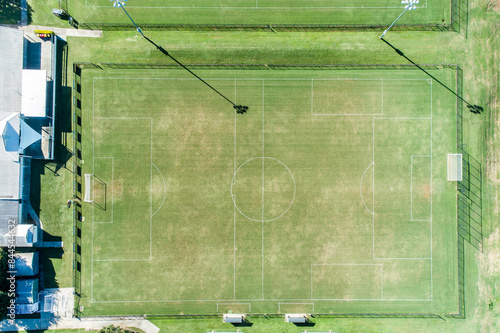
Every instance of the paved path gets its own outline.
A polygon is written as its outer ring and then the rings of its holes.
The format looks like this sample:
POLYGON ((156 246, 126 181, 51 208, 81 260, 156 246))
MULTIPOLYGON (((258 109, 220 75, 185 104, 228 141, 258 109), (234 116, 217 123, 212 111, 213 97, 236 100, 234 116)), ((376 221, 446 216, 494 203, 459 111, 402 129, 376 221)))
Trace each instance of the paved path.
POLYGON ((111 325, 123 327, 133 327, 138 328, 147 333, 158 333, 160 329, 142 316, 125 316, 73 318, 72 316, 74 305, 74 288, 55 288, 51 289, 46 289, 40 296, 40 305, 42 312, 47 297, 51 298, 50 303, 54 304, 52 310, 56 313, 44 312, 40 313, 41 319, 32 319, 16 320, 12 323, 8 320, 0 321, 0 332, 8 332, 55 329, 74 329, 99 330, 104 327, 111 325))
POLYGON ((97 318, 89 317, 79 319, 75 318, 68 319, 64 318, 54 318, 17 320, 12 324, 5 320, 0 323, 0 331, 5 332, 38 330, 57 329, 74 329, 78 328, 88 330, 98 330, 109 325, 113 325, 123 327, 133 327, 138 328, 147 333, 158 333, 160 329, 149 321, 140 317, 125 317, 118 319, 107 320, 100 317, 97 318))
POLYGON ((32 33, 36 30, 50 30, 62 38, 66 40, 66 36, 77 37, 92 37, 97 38, 102 37, 102 30, 88 30, 68 28, 60 28, 43 26, 33 25, 27 26, 22 26, 22 29, 26 32, 32 33))

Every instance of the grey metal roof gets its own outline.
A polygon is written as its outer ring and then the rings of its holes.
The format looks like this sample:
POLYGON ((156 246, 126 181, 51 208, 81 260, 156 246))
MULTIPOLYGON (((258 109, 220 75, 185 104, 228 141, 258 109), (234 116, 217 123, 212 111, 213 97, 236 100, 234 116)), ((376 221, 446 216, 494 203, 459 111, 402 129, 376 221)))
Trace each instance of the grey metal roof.
MULTIPOLYGON (((0 120, 9 118, 14 114, 21 112, 22 100, 22 80, 23 58, 23 47, 24 39, 22 30, 4 27, 0 27, 0 120)), ((17 152, 12 152, 6 151, 3 139, 0 142, 0 199, 19 199, 19 169, 18 156, 17 152)), ((3 130, 0 134, 3 135, 3 130)))
POLYGON ((38 279, 29 279, 25 280, 16 280, 16 292, 15 290, 16 298, 16 304, 27 304, 34 303, 38 301, 38 279))
POLYGON ((16 221, 17 223, 18 218, 19 200, 0 200, 0 237, 4 236, 9 231, 8 227, 9 225, 9 221, 16 221))
POLYGON ((24 39, 22 30, 4 27, 0 27, 0 112, 21 112, 22 94, 22 79, 23 57, 23 47, 24 39))
POLYGON ((27 277, 36 275, 39 271, 39 256, 38 252, 31 252, 29 253, 17 253, 15 256, 15 266, 16 276, 21 277, 27 277))

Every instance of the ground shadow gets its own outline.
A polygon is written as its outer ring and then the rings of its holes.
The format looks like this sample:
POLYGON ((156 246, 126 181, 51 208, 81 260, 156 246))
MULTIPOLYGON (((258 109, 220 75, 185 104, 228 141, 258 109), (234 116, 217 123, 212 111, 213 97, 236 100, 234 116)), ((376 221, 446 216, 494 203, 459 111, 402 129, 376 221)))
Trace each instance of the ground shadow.
POLYGON ((315 323, 311 321, 308 321, 304 323, 295 323, 295 326, 300 327, 314 327, 316 323, 315 323))
POLYGON ((235 327, 252 327, 254 323, 246 321, 245 322, 239 323, 233 323, 231 324, 235 327))
POLYGON ((52 260, 62 259, 65 251, 61 248, 39 248, 40 254, 40 275, 41 285, 44 289, 49 288, 59 288, 59 283, 57 279, 57 274, 52 260))
POLYGON ((383 38, 381 36, 380 38, 381 40, 393 49, 396 53, 404 58, 409 62, 419 69, 434 80, 435 81, 453 94, 459 99, 466 104, 470 111, 475 114, 479 114, 483 112, 484 111, 483 107, 482 107, 478 105, 473 105, 467 101, 465 100, 458 94, 442 82, 436 78, 408 57, 399 49, 394 46, 389 42, 383 38))

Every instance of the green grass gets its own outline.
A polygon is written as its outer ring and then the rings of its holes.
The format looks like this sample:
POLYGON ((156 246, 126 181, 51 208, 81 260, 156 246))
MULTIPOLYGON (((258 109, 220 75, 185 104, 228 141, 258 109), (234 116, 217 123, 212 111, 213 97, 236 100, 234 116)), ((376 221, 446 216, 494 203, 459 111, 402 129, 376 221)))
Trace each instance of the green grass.
MULTIPOLYGON (((228 102, 179 70, 148 71, 84 70, 83 128, 83 173, 94 173, 95 206, 85 205, 84 253, 83 314, 166 313, 216 313, 218 303, 238 303, 225 310, 252 312, 277 312, 282 303, 315 303, 303 305, 284 304, 284 311, 335 312, 456 312, 456 229, 452 221, 456 218, 455 185, 446 181, 446 153, 455 151, 455 106, 453 97, 418 71, 221 71, 200 70, 201 75, 228 97, 250 107, 249 113, 238 117, 228 102)), ((441 69, 440 74, 453 87, 454 71, 441 69)))
MULTIPOLYGON (((240 0, 236 1, 222 0, 190 0, 184 1, 178 0, 170 1, 152 0, 142 1, 132 0, 127 2, 125 8, 138 24, 291 24, 345 24, 349 25, 372 24, 390 24, 402 12, 403 8, 399 1, 391 0, 382 1, 370 0, 339 1, 317 0, 303 0, 299 1, 281 0, 240 0)), ((69 2, 69 11, 78 21, 88 23, 129 23, 129 19, 121 9, 112 7, 108 0, 84 0, 69 2)), ((450 21, 450 0, 432 1, 422 0, 419 9, 401 19, 401 24, 443 24, 450 21)))
MULTIPOLYGON (((496 287, 500 274, 497 270, 491 269, 493 260, 499 252, 499 244, 496 237, 498 200, 498 139, 498 100, 495 96, 500 94, 498 83, 499 42, 497 30, 498 10, 487 6, 489 1, 482 0, 470 4, 468 40, 455 33, 403 32, 392 32, 387 37, 389 41, 417 63, 458 63, 464 70, 464 86, 465 98, 475 104, 485 106, 485 115, 479 116, 465 113, 466 134, 465 141, 477 159, 481 157, 486 170, 484 192, 484 211, 483 222, 485 242, 484 253, 479 253, 470 247, 466 247, 466 320, 376 319, 317 319, 314 330, 385 332, 439 332, 446 331, 461 332, 498 331, 500 295, 496 287), (493 301, 493 310, 488 306, 493 301)), ((379 33, 305 33, 213 32, 209 33, 179 32, 172 33, 146 32, 156 41, 184 63, 291 63, 295 64, 362 63, 405 63, 405 61, 378 39, 379 33)), ((70 66, 74 61, 111 62, 141 62, 166 63, 164 56, 144 41, 136 37, 136 32, 105 32, 102 39, 69 37, 70 47, 70 66)), ((163 320, 153 321, 165 332, 203 332, 215 329, 220 331, 233 329, 218 318, 211 320, 163 320)), ((295 332, 304 331, 284 323, 282 319, 257 320, 252 318, 253 326, 245 328, 245 332, 261 332, 278 331, 295 332)), ((57 200, 50 200, 48 195, 42 206, 43 221, 45 229, 54 223, 65 223, 71 229, 71 217, 61 219, 58 215, 59 208, 57 200)), ((49 193, 60 191, 71 193, 72 181, 62 182, 48 172, 42 178, 42 197, 49 193)), ((49 13, 56 0, 48 2, 30 1, 35 10, 33 14, 33 24, 54 25, 51 15, 37 15, 37 13, 49 13), (34 5, 40 4, 38 11, 34 5)), ((58 267, 57 276, 70 276, 69 266, 58 267)), ((71 243, 71 230, 67 236, 61 231, 65 242, 71 243)), ((68 170, 61 169, 58 174, 66 174, 69 181, 72 177, 68 170)), ((103 306, 103 312, 117 311, 103 306)), ((440 72, 432 72, 441 80, 440 72)))
POLYGON ((59 8, 59 0, 46 0, 42 1, 32 0, 27 0, 30 11, 31 18, 32 24, 53 27, 71 28, 66 20, 62 20, 52 14, 52 9, 59 8))

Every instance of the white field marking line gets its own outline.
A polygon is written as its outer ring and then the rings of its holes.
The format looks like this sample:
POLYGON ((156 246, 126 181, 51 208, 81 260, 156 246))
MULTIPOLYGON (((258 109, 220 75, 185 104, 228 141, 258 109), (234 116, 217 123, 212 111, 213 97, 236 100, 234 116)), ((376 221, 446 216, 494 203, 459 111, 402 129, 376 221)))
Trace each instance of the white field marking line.
MULTIPOLYGON (((95 79, 106 80, 171 80, 194 81, 199 80, 195 78, 175 78, 169 77, 165 78, 137 77, 95 77, 95 79)), ((238 78, 237 81, 259 81, 263 80, 280 81, 310 81, 310 78, 238 78)), ((373 81, 382 80, 379 78, 339 78, 314 78, 314 80, 319 81, 359 81, 373 81)), ((427 79, 396 79, 384 78, 385 81, 427 81, 427 79)), ((232 78, 208 78, 209 80, 220 81, 232 81, 236 79, 232 78)))
POLYGON ((153 259, 149 258, 144 258, 142 259, 95 259, 92 261, 97 262, 117 262, 134 261, 150 261, 153 259))
MULTIPOLYGON (((380 81, 381 83, 381 112, 379 113, 314 113, 313 108, 312 101, 312 96, 311 98, 311 115, 318 116, 378 116, 383 115, 383 80, 385 79, 360 79, 354 78, 356 79, 348 79, 351 81, 380 81)), ((336 79, 311 79, 311 81, 315 80, 319 81, 320 80, 324 81, 345 80, 346 79, 342 79, 338 78, 336 79)), ((312 95, 313 97, 313 92, 311 92, 311 97, 312 95)), ((311 88, 313 91, 313 84, 311 88)))
MULTIPOLYGON (((92 299, 92 304, 93 303, 113 303, 136 302, 147 302, 145 303, 154 302, 181 302, 218 301, 227 301, 225 300, 181 300, 137 301, 96 301, 92 299)), ((429 301, 429 299, 384 299, 384 301, 429 301)), ((352 299, 348 300, 342 299, 312 299, 311 300, 342 301, 361 300, 367 300, 369 301, 373 299, 352 299)), ((399 259, 403 260, 420 259, 433 259, 431 258, 373 258, 376 259, 399 259)), ((93 287, 93 263, 91 266, 91 299, 92 297, 93 287)), ((127 117, 110 117, 107 119, 142 119, 139 117, 135 118, 127 117)), ((310 299, 268 299, 268 301, 291 300, 310 300, 310 299)), ((418 79, 385 79, 388 80, 396 80, 400 81, 413 80, 420 80, 418 79)), ((94 84, 93 86, 93 114, 94 112, 94 84)), ((258 301, 263 299, 247 299, 247 301, 258 301)), ((373 119, 373 141, 374 142, 374 117, 373 119)), ((374 151, 375 147, 373 143, 373 165, 374 163, 374 151)), ((302 79, 289 79, 292 81, 299 81, 302 79)), ((92 237, 92 249, 93 247, 93 235, 92 237)), ((248 79, 251 80, 260 80, 258 79, 248 79)), ((149 260, 147 259, 138 259, 141 260, 149 260)), ((94 78, 94 82, 98 79, 94 78)), ((92 227, 92 235, 93 233, 93 225, 92 227)), ((92 259, 93 257, 93 249, 92 251, 92 259)), ((432 263, 431 265, 431 273, 432 271, 432 263)), ((312 270, 311 272, 311 280, 312 278, 312 270)), ((425 119, 423 118, 415 118, 418 119, 425 119)), ((236 134, 235 136, 235 143, 236 141, 236 134)), ((432 254, 432 247, 431 249, 431 256, 432 254)), ((108 78, 101 78, 104 79, 110 79, 108 78)), ((146 79, 152 79, 150 78, 143 78, 146 79)), ((152 119, 150 118, 143 118, 146 119, 152 119)), ((373 185, 374 183, 374 177, 373 178, 373 185)), ((281 80, 280 78, 275 80, 281 80)), ((308 80, 307 78, 302 80, 308 80)), ((391 117, 386 119, 392 119, 391 117)), ((236 132, 236 126, 235 128, 235 134, 236 132)), ((374 173, 374 167, 373 169, 373 175, 374 173)), ((106 117, 101 117, 104 119, 106 117)), ((96 118, 100 117, 93 117, 96 118)), ((236 151, 236 144, 235 149, 236 151)), ((432 195, 431 198, 432 201, 432 195)), ((374 197, 373 200, 374 203, 374 197)), ((374 222, 374 216, 373 219, 374 222)), ((374 238, 374 232, 373 235, 374 238)), ((431 281, 432 284, 432 278, 431 281)), ((311 290, 312 293, 312 287, 311 290)))
POLYGON ((380 268, 380 275, 381 279, 380 277, 381 294, 381 300, 385 299, 384 298, 383 289, 383 265, 381 265, 380 268))
POLYGON ((313 314, 315 312, 314 308, 314 304, 316 303, 293 303, 279 302, 278 305, 278 313, 281 313, 281 304, 286 305, 312 305, 312 312, 313 314))
MULTIPOLYGON (((152 165, 151 166, 151 186, 150 209, 150 257, 147 259, 143 258, 137 259, 94 259, 93 253, 94 245, 94 223, 98 224, 103 222, 94 222, 94 208, 92 205, 92 233, 91 270, 91 302, 93 303, 98 302, 93 299, 93 262, 96 261, 147 261, 152 260, 152 214, 151 216, 152 208, 152 165)), ((93 117, 93 155, 95 155, 95 119, 109 119, 132 120, 151 120, 151 157, 153 153, 153 148, 152 144, 153 118, 141 117, 93 117)), ((93 115, 95 114, 94 99, 94 90, 94 82, 98 81, 94 77, 93 84, 93 115)), ((113 159, 112 170, 112 177, 114 180, 114 161, 113 159)), ((95 164, 94 162, 95 158, 93 158, 93 171, 94 173, 95 164)), ((150 163, 152 164, 152 158, 150 163)), ((113 211, 113 217, 114 215, 114 209, 113 211)))
MULTIPOLYGON (((265 142, 264 117, 265 99, 265 80, 262 80, 262 214, 261 218, 264 222, 264 200, 265 192, 264 194, 265 182, 264 184, 265 179, 264 166, 265 162, 265 146, 264 148, 265 142)), ((264 236, 264 223, 262 223, 262 231, 261 229, 262 235, 262 299, 264 299, 264 236)))
MULTIPOLYGON (((371 300, 376 301, 387 300, 391 300, 389 299, 383 299, 382 284, 382 276, 383 278, 382 270, 383 264, 375 263, 369 263, 365 264, 357 263, 328 263, 322 264, 319 263, 315 264, 311 264, 311 294, 312 296, 313 286, 313 266, 380 266, 380 273, 381 293, 382 297, 379 299, 347 299, 350 300, 371 300)), ((346 299, 324 299, 312 298, 311 296, 311 300, 348 300, 346 299)))
POLYGON ((310 268, 311 274, 311 278, 310 282, 311 286, 311 299, 313 299, 313 275, 312 264, 311 266, 311 270, 310 268))
MULTIPOLYGON (((233 298, 236 299, 236 207, 233 203, 233 298)), ((234 156, 233 173, 236 174, 236 165, 237 143, 237 114, 236 109, 234 109, 234 156)), ((237 101, 237 81, 235 77, 234 82, 234 96, 235 104, 237 101)), ((235 202, 233 194, 231 192, 233 202, 235 202)))
POLYGON ((382 77, 381 82, 381 113, 383 116, 384 102, 384 80, 382 77))
MULTIPOLYGON (((431 258, 419 257, 410 257, 406 258, 396 257, 375 257, 375 120, 381 119, 388 120, 386 119, 395 120, 430 120, 431 128, 431 137, 432 135, 432 107, 431 110, 431 118, 424 117, 418 118, 409 117, 411 118, 403 117, 373 117, 372 119, 373 141, 372 145, 373 145, 373 185, 374 192, 373 197, 373 216, 372 221, 373 249, 373 259, 380 260, 431 260, 431 275, 432 273, 432 243, 431 246, 431 258)), ((431 243, 432 241, 432 138, 431 140, 430 146, 431 150, 431 211, 431 218, 430 222, 431 228, 431 243)), ((412 155, 415 156, 430 156, 428 155, 412 155)), ((431 85, 431 94, 432 92, 432 83, 431 85)), ((431 284, 432 282, 432 275, 431 277, 431 284)), ((432 294, 430 299, 432 301, 432 294)), ((431 99, 431 105, 432 103, 432 97, 431 99)))
MULTIPOLYGON (((259 222, 270 222, 276 220, 280 218, 286 214, 293 204, 295 198, 296 192, 296 184, 295 179, 290 169, 281 161, 272 157, 263 157, 266 159, 270 159, 275 161, 279 163, 285 167, 289 173, 292 179, 294 186, 294 194, 290 204, 286 210, 281 215, 269 220, 261 221, 263 220, 254 219, 244 214, 239 208, 236 203, 235 199, 235 195, 232 195, 233 202, 236 208, 241 215, 248 219, 252 221, 259 222)), ((233 176, 231 183, 231 193, 233 194, 233 185, 236 184, 236 176, 238 172, 243 166, 251 161, 263 158, 261 157, 255 157, 246 161, 238 167, 237 171, 233 176)))
MULTIPOLYGON (((94 221, 94 215, 93 213, 92 219, 92 223, 99 224, 105 224, 110 223, 108 224, 113 224, 114 220, 114 205, 113 190, 113 186, 111 186, 111 222, 98 222, 94 221)), ((112 157, 93 157, 93 164, 95 161, 95 159, 111 159, 112 163, 111 169, 112 173, 111 178, 111 185, 112 185, 114 178, 114 158, 112 157)))
POLYGON ((410 182, 410 221, 421 222, 430 222, 430 220, 419 220, 413 219, 413 182, 412 184, 413 176, 413 158, 416 157, 431 157, 431 155, 411 155, 411 163, 410 182))
MULTIPOLYGON (((92 223, 91 242, 92 246, 91 255, 91 292, 90 290, 91 298, 91 303, 99 303, 93 297, 93 265, 94 261, 137 261, 152 260, 152 214, 151 216, 152 208, 152 164, 151 167, 151 180, 150 215, 150 259, 94 259, 94 208, 92 205, 92 223)), ((92 130, 93 134, 92 151, 93 158, 92 171, 93 175, 95 172, 95 165, 94 161, 95 151, 95 119, 135 119, 133 120, 142 119, 150 119, 151 123, 151 165, 152 163, 152 151, 153 147, 152 142, 153 132, 153 118, 135 117, 95 117, 95 83, 100 78, 93 77, 92 94, 92 130)), ((112 178, 114 178, 113 171, 114 173, 114 162, 112 165, 112 178)))
POLYGON ((114 120, 112 119, 119 120, 128 120, 132 119, 137 120, 146 120, 153 119, 150 117, 94 117, 94 119, 104 119, 104 120, 108 119, 114 120))
POLYGON ((166 196, 166 182, 163 175, 159 169, 156 165, 152 163, 152 165, 156 168, 160 175, 162 179, 163 183, 164 193, 161 205, 160 206, 152 215, 153 216, 161 209, 164 203, 166 196))
MULTIPOLYGON (((363 197, 362 190, 363 179, 367 171, 372 167, 374 163, 372 162, 367 168, 364 172, 361 178, 360 183, 360 196, 362 201, 365 206, 365 207, 373 216, 374 212, 369 209, 366 204, 363 197)), ((373 191, 375 190, 373 189, 372 189, 373 191)))
POLYGON ((429 117, 377 117, 373 119, 375 119, 380 120, 378 119, 385 120, 431 120, 431 118, 429 117))
MULTIPOLYGON (((226 302, 235 301, 232 299, 191 299, 189 300, 131 300, 109 301, 99 301, 93 300, 92 303, 171 303, 194 302, 218 302, 222 303, 226 302)), ((390 299, 350 299, 340 299, 336 298, 330 299, 317 298, 315 299, 265 299, 265 301, 272 301, 276 302, 281 301, 397 301, 414 302, 419 301, 426 302, 433 301, 430 299, 390 299)), ((251 302, 264 301, 261 299, 242 299, 239 301, 246 302, 251 302)))
MULTIPOLYGON (((332 6, 324 7, 315 6, 303 7, 259 7, 258 0, 255 0, 255 6, 222 6, 224 7, 216 6, 148 6, 132 6, 128 5, 127 7, 137 9, 205 9, 211 9, 222 10, 226 9, 243 10, 280 10, 307 9, 311 9, 315 10, 326 9, 332 9, 330 10, 339 9, 401 9, 401 7, 391 6, 368 6, 360 5, 362 6, 340 7, 330 7, 332 6)), ((113 7, 106 5, 92 5, 88 3, 88 0, 85 0, 85 7, 101 8, 112 9, 113 7)), ((427 8, 427 0, 426 2, 420 6, 417 6, 417 8, 423 9, 427 8)))
POLYGON ((311 115, 314 115, 314 78, 312 78, 311 81, 311 115))
MULTIPOLYGON (((94 159, 95 153, 95 82, 97 82, 97 78, 94 77, 92 81, 92 158, 92 174, 96 173, 95 172, 94 159)), ((93 294, 93 273, 94 251, 94 220, 94 208, 92 205, 91 234, 91 293, 91 302, 94 301, 93 294)))
POLYGON ((217 303, 217 311, 215 312, 219 312, 219 305, 238 305, 247 304, 249 307, 249 313, 251 313, 251 303, 236 303, 232 302, 234 303, 217 303))
POLYGON ((431 261, 431 265, 430 269, 431 273, 431 294, 430 299, 433 300, 433 241, 433 200, 432 202, 433 194, 433 79, 430 82, 431 87, 430 90, 430 108, 431 118, 430 141, 431 139, 430 146, 431 170, 430 181, 431 182, 430 197, 431 220, 430 225, 430 239, 431 261))
POLYGON ((154 129, 153 122, 153 118, 151 118, 151 134, 150 132, 151 138, 151 151, 150 164, 151 162, 150 171, 150 259, 152 259, 152 219, 153 215, 152 211, 153 197, 153 178, 152 180, 153 174, 153 127, 154 129))
POLYGON ((372 258, 375 259, 375 119, 373 116, 372 121, 372 145, 373 149, 372 156, 372 166, 373 164, 372 173, 372 186, 373 190, 372 203, 372 207, 373 211, 372 216, 372 258))
POLYGON ((410 221, 413 221, 413 214, 412 216, 413 208, 413 187, 412 181, 413 177, 413 167, 412 169, 413 163, 413 155, 411 155, 411 160, 410 167, 411 165, 410 176, 410 213, 410 221))

